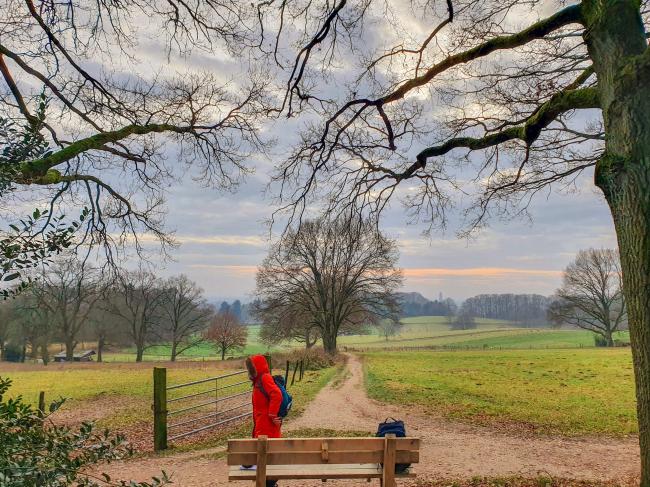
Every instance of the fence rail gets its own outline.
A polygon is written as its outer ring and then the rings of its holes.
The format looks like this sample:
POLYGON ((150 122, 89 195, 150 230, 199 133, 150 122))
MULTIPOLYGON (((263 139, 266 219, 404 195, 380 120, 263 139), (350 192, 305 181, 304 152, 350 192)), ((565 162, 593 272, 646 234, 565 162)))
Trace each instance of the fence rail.
MULTIPOLYGON (((249 379, 237 380, 248 372, 245 370, 174 385, 167 385, 167 368, 155 367, 153 371, 154 387, 153 401, 154 431, 154 451, 167 449, 169 442, 185 438, 198 433, 223 426, 250 416, 252 412, 250 400, 243 402, 240 397, 251 394, 249 379), (195 390, 208 384, 214 384, 208 390, 195 390), (212 399, 205 400, 205 396, 214 394, 212 399), (176 397, 167 397, 177 393, 183 394, 176 397), (213 408, 209 413, 205 408, 213 408), (168 422, 173 417, 176 421, 168 422), (174 409, 169 408, 173 405, 174 409)), ((293 362, 293 372, 291 379, 291 385, 303 378, 305 367, 304 360, 293 362)), ((292 363, 287 360, 284 372, 285 384, 289 385, 289 375, 292 363)), ((270 368, 272 365, 271 358, 267 357, 270 368)))

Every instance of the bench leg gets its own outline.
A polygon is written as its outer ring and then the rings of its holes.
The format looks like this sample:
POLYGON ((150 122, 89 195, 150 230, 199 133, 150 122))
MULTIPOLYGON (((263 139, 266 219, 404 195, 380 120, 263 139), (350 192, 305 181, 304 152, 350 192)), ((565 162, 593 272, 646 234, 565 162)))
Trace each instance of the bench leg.
POLYGON ((256 476, 256 487, 267 487, 266 471, 267 461, 267 436, 260 436, 258 439, 257 455, 256 476))
POLYGON ((396 487, 395 478, 396 445, 396 436, 393 434, 388 434, 385 438, 384 460, 383 467, 382 487, 396 487))

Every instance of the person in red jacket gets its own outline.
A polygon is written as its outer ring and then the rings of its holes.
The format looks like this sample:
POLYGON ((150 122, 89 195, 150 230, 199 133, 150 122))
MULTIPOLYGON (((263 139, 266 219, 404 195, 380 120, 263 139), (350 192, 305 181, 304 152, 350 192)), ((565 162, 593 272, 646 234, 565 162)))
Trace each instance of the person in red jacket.
POLYGON ((253 437, 265 435, 270 438, 281 438, 281 431, 282 419, 278 415, 282 400, 282 392, 275 383, 270 373, 269 367, 265 356, 261 355, 255 355, 246 359, 246 365, 249 377, 253 384, 252 401, 254 426, 253 437))
MULTIPOLYGON (((246 365, 249 377, 253 385, 252 398, 254 428, 253 431, 253 438, 264 435, 270 438, 281 438, 281 432, 282 418, 278 415, 282 400, 282 393, 271 376, 268 364, 264 355, 255 355, 246 359, 246 365)), ((275 487, 278 483, 274 480, 267 480, 266 487, 275 487)))

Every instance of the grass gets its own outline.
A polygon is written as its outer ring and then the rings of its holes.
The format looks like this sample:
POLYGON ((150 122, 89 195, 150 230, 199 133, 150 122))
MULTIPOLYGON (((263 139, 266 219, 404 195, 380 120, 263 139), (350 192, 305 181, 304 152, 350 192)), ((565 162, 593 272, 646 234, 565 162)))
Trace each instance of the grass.
POLYGON ((448 352, 372 352, 364 355, 369 393, 373 398, 397 404, 415 404, 423 406, 433 414, 482 424, 520 428, 539 433, 557 433, 567 435, 600 434, 619 436, 636 433, 637 429, 632 363, 629 349, 579 349, 575 350, 528 350, 448 352))
MULTIPOLYGON (((440 316, 421 316, 402 319, 404 326, 398 335, 386 339, 375 334, 365 335, 341 336, 338 341, 341 346, 363 351, 370 350, 426 347, 435 348, 577 348, 594 347, 594 333, 584 330, 555 330, 547 328, 527 328, 515 327, 512 322, 477 318, 477 328, 469 330, 450 330, 447 318, 440 316)), ((629 341, 629 335, 626 331, 616 334, 615 339, 629 341)))
MULTIPOLYGON (((278 347, 268 346, 259 340, 260 325, 247 325, 248 335, 247 346, 242 350, 233 351, 226 354, 226 358, 235 358, 255 354, 259 354, 271 352, 280 348, 278 347)), ((220 360, 220 353, 211 342, 203 342, 181 353, 176 359, 181 360, 220 360)), ((144 353, 143 361, 158 361, 167 359, 171 353, 171 346, 168 344, 158 344, 147 348, 144 353)), ((135 361, 135 348, 130 347, 117 352, 108 352, 104 354, 104 360, 108 362, 131 362, 135 361)))

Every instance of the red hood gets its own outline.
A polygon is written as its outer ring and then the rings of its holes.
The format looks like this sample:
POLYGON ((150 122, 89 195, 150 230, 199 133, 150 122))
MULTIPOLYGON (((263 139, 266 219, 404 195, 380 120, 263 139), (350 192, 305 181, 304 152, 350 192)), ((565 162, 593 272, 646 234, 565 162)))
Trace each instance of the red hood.
POLYGON ((265 355, 255 355, 250 357, 250 361, 254 367, 256 372, 255 377, 256 379, 260 377, 264 374, 270 372, 268 364, 265 355))

